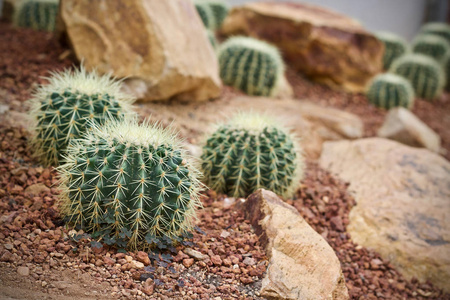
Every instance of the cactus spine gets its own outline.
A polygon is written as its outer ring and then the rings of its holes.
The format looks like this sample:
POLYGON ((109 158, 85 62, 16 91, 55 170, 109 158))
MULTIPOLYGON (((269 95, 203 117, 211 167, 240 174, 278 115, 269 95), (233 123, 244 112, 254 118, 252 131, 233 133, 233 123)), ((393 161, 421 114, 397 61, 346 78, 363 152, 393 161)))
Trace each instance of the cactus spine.
POLYGON ((283 196, 291 196, 298 185, 303 173, 303 158, 296 139, 285 129, 266 117, 254 114, 247 114, 241 113, 232 119, 228 124, 222 125, 209 137, 203 149, 202 160, 202 169, 204 173, 206 184, 218 192, 222 192, 234 197, 245 197, 259 188, 265 188, 283 196))
POLYGON ((420 34, 433 34, 438 35, 444 38, 450 43, 450 25, 445 23, 434 22, 430 22, 422 26, 421 31, 420 29, 420 34))
POLYGON ((395 34, 388 32, 377 32, 375 34, 378 39, 385 44, 385 50, 383 58, 383 65, 385 70, 389 68, 394 60, 406 53, 408 50, 408 44, 406 40, 395 34))
POLYGON ((284 64, 277 48, 265 42, 246 37, 232 37, 219 46, 218 55, 219 59, 220 75, 224 83, 241 90, 250 95, 265 96, 272 96, 278 88, 284 72, 284 64))
POLYGON ((34 123, 35 133, 32 142, 32 146, 35 151, 35 155, 46 165, 58 163, 71 138, 80 138, 87 129, 87 121, 91 120, 96 123, 102 124, 111 119, 120 119, 132 114, 131 103, 133 99, 120 92, 121 83, 114 80, 107 76, 100 76, 95 72, 89 73, 82 67, 78 70, 53 73, 48 85, 43 85, 39 87, 30 102, 32 119, 34 123))
POLYGON ((59 5, 58 0, 28 0, 21 4, 16 14, 14 22, 16 26, 21 27, 32 28, 37 30, 55 31, 56 20, 58 13, 58 9, 59 5))
POLYGON ((426 99, 431 100, 440 96, 445 84, 445 75, 440 65, 433 59, 425 55, 419 54, 409 54, 401 57, 395 61, 391 67, 390 71, 407 79, 411 84, 415 92, 416 96, 426 99))
POLYGON ((400 106, 410 109, 413 105, 414 99, 414 91, 409 81, 395 74, 386 73, 377 75, 372 81, 367 91, 367 97, 372 104, 378 107, 389 109, 400 106))
POLYGON ((149 247, 145 240, 147 235, 158 238, 166 237, 173 238, 190 229, 197 208, 201 206, 198 195, 203 186, 198 179, 199 173, 189 160, 175 134, 169 129, 164 129, 157 124, 152 126, 147 122, 139 126, 135 119, 124 121, 111 121, 105 126, 96 126, 80 140, 72 140, 64 164, 58 168, 60 173, 62 193, 60 200, 61 212, 71 224, 81 226, 85 231, 115 236, 128 232, 128 248, 133 249, 145 249, 149 247))
POLYGON ((412 47, 413 52, 416 53, 427 55, 435 59, 439 62, 443 61, 443 60, 450 51, 450 45, 445 38, 432 34, 427 34, 425 35, 419 35, 413 40, 412 47))

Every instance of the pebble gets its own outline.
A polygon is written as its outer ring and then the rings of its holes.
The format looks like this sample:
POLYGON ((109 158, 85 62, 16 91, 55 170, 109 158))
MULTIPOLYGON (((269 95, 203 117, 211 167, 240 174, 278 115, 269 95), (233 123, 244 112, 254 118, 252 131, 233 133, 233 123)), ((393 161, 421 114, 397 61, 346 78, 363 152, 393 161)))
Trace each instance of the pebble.
POLYGON ((8 244, 4 244, 5 249, 10 250, 12 250, 14 246, 12 244, 6 243, 8 244))
POLYGON ((243 261, 243 263, 249 266, 254 266, 256 263, 255 259, 250 257, 246 257, 243 261))
POLYGON ((30 271, 28 267, 20 266, 17 270, 18 274, 25 277, 30 275, 30 271))
POLYGON ((190 248, 186 248, 185 250, 184 248, 184 253, 185 253, 190 256, 198 260, 203 260, 209 257, 207 256, 209 255, 205 255, 198 251, 190 248))

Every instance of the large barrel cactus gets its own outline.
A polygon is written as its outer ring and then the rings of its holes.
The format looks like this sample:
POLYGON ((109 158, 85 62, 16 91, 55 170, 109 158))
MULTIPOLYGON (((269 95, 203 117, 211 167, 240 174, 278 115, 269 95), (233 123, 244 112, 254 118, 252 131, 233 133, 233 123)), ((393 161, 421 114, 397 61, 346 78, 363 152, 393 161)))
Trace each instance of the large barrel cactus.
POLYGON ((411 84, 415 92, 416 96, 422 98, 430 100, 437 98, 441 95, 446 79, 445 73, 440 65, 433 58, 420 54, 409 54, 401 57, 392 64, 390 71, 407 79, 411 84))
POLYGON ((434 34, 423 34, 425 35, 420 35, 415 38, 412 43, 412 51, 415 53, 423 54, 431 57, 435 59, 439 62, 442 62, 448 53, 450 53, 450 45, 445 38, 439 36, 434 34))
POLYGON ((388 69, 394 60, 403 55, 408 51, 408 44, 406 40, 399 36, 393 33, 387 32, 378 32, 374 34, 385 46, 385 50, 383 58, 383 63, 384 69, 388 69))
POLYGON ((198 179, 199 173, 191 163, 176 136, 171 130, 147 123, 140 125, 134 120, 112 121, 104 126, 97 126, 82 139, 72 141, 64 164, 60 166, 62 195, 60 201, 62 214, 68 222, 78 226, 89 232, 99 233, 108 237, 125 236, 130 249, 145 249, 149 247, 148 238, 174 238, 191 229, 196 209, 200 206, 199 195, 202 185, 198 179))
POLYGON ((222 192, 234 197, 246 197, 257 189, 262 188, 268 189, 280 195, 290 197, 295 190, 304 171, 303 158, 296 139, 285 129, 266 117, 255 114, 247 114, 241 113, 232 119, 228 124, 222 125, 209 137, 203 149, 202 160, 202 169, 207 185, 218 192, 222 192))
POLYGON ((108 76, 100 76, 95 72, 89 73, 82 67, 78 70, 72 71, 68 70, 60 73, 53 73, 49 79, 49 84, 40 86, 30 101, 32 119, 34 123, 34 135, 32 141, 32 147, 37 158, 43 163, 47 165, 51 164, 56 165, 63 154, 71 138, 80 138, 88 128, 88 119, 98 124, 103 124, 110 119, 120 119, 133 114, 131 106, 132 98, 120 92, 121 82, 116 81, 108 76))
POLYGON ((446 23, 434 22, 429 22, 431 23, 427 23, 421 27, 420 32, 420 34, 435 34, 440 36, 444 38, 450 43, 450 25, 446 23))
POLYGON ((370 102, 376 106, 389 110, 390 108, 401 106, 409 109, 412 108, 414 100, 414 91, 409 81, 402 77, 394 74, 387 73, 376 76, 371 82, 367 91, 367 96, 370 102))
POLYGON ((219 47, 218 51, 220 75, 225 85, 229 85, 241 90, 250 95, 263 96, 270 96, 274 95, 278 88, 284 72, 284 63, 277 48, 265 42, 247 37, 232 37, 226 41, 219 47))
POLYGON ((58 0, 25 0, 19 7, 15 16, 14 21, 15 25, 19 27, 33 28, 33 29, 37 30, 54 31, 55 29, 58 12, 59 2, 58 0))

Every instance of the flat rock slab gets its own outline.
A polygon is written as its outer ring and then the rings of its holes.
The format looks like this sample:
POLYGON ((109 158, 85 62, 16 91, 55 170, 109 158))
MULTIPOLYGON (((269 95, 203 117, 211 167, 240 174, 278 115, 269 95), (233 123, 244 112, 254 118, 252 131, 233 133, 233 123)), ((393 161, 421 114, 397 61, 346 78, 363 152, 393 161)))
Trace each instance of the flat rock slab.
POLYGON ((300 299, 304 300, 339 299, 349 299, 348 293, 339 260, 333 250, 323 238, 308 225, 295 208, 285 203, 272 192, 260 189, 248 197, 243 206, 245 215, 250 221, 259 237, 262 244, 266 249, 266 254, 269 258, 269 263, 266 274, 262 281, 261 296, 271 299, 300 299))
POLYGON ((409 147, 394 141, 380 138, 371 138, 351 141, 325 142, 319 165, 350 183, 349 189, 354 193, 357 204, 351 211, 348 229, 354 242, 377 251, 384 258, 391 261, 406 278, 416 277, 421 281, 428 280, 449 293, 450 289, 450 163, 442 157, 428 150, 409 147))
POLYGON ((313 79, 333 87, 337 87, 352 91, 364 92, 366 83, 376 74, 382 71, 382 59, 384 52, 384 45, 357 22, 348 17, 320 7, 300 3, 276 2, 252 2, 232 9, 222 25, 222 32, 227 35, 237 35, 241 34, 265 40, 279 47, 285 59, 292 67, 313 79))
POLYGON ((138 107, 138 112, 144 116, 155 116, 166 125, 171 124, 185 137, 189 139, 192 144, 201 144, 207 134, 213 131, 217 122, 223 122, 235 113, 242 111, 251 111, 268 114, 293 130, 301 139, 301 143, 306 156, 314 159, 319 157, 323 141, 362 137, 363 125, 359 117, 349 113, 335 109, 321 107, 310 102, 290 99, 275 99, 260 97, 241 96, 236 98, 218 99, 212 101, 197 103, 145 103, 138 107))
POLYGON ((62 0, 60 6, 62 25, 61 30, 65 31, 77 58, 85 64, 88 69, 96 69, 102 73, 110 73, 119 78, 125 77, 129 92, 144 100, 160 100, 175 98, 190 101, 199 101, 219 97, 221 90, 221 81, 219 77, 217 57, 208 39, 207 34, 191 0, 129 0, 125 1, 113 0, 62 0))

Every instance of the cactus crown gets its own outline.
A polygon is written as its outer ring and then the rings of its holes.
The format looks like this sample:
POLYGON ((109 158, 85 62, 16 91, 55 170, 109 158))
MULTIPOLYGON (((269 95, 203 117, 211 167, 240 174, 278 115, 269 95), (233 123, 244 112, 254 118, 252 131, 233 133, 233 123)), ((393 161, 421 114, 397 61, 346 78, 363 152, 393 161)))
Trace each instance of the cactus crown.
POLYGON ((373 105, 387 109, 400 106, 410 109, 413 105, 414 101, 414 91, 409 81, 402 77, 391 73, 383 73, 385 74, 380 74, 374 77, 370 84, 366 94, 369 100, 373 105))
POLYGON ((422 34, 435 34, 440 36, 444 38, 450 43, 450 25, 445 23, 435 22, 431 22, 426 24, 421 27, 420 32, 422 34))
POLYGON ((385 50, 383 58, 383 63, 384 69, 388 69, 394 60, 404 54, 408 51, 408 44, 406 40, 399 36, 393 33, 387 32, 377 32, 375 34, 378 39, 383 42, 385 46, 385 50))
POLYGON ((157 124, 150 125, 147 121, 140 126, 135 119, 124 121, 112 121, 103 126, 93 124, 93 130, 85 135, 82 139, 72 141, 65 158, 65 163, 59 167, 62 192, 60 200, 61 211, 68 221, 86 230, 106 236, 116 236, 125 235, 128 239, 128 246, 132 249, 146 249, 150 245, 145 241, 151 238, 173 238, 192 228, 192 219, 195 215, 196 209, 201 206, 199 194, 203 187, 197 178, 201 175, 190 162, 193 159, 187 156, 173 130, 163 128, 157 124))
POLYGON ((234 197, 245 197, 259 188, 267 188, 282 196, 291 196, 303 175, 303 158, 296 138, 286 130, 268 117, 252 113, 240 113, 226 124, 219 125, 217 129, 207 140, 206 144, 203 148, 202 161, 202 169, 204 173, 206 184, 217 191, 222 192, 234 197))
POLYGON ((56 19, 58 14, 59 2, 58 0, 29 0, 20 4, 14 17, 14 24, 19 27, 34 28, 32 29, 39 30, 54 31, 56 24, 56 19))
POLYGON ((273 95, 277 89, 284 73, 284 64, 280 54, 277 48, 265 42, 247 37, 232 37, 223 43, 219 48, 218 52, 220 71, 220 75, 225 84, 233 86, 245 92, 250 95, 267 96, 273 95))
POLYGON ((418 36, 413 40, 412 45, 412 49, 414 53, 417 53, 427 55, 435 59, 439 62, 443 60, 448 53, 450 53, 450 45, 445 38, 434 34, 424 34, 418 36))
POLYGON ((446 78, 442 68, 434 59, 428 56, 420 54, 407 54, 395 60, 390 69, 390 71, 407 79, 411 84, 415 92, 416 96, 426 99, 433 99, 441 95, 444 86, 446 78))
POLYGON ((35 133, 32 140, 32 145, 35 150, 35 154, 45 165, 56 164, 72 138, 80 138, 87 129, 87 121, 91 120, 98 124, 102 124, 111 119, 121 119, 133 114, 131 104, 134 99, 120 92, 121 82, 107 76, 99 76, 96 72, 88 73, 82 66, 79 70, 58 72, 52 73, 48 85, 41 85, 34 94, 30 101, 31 111, 31 116, 35 133))

